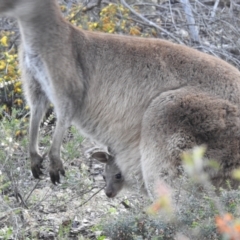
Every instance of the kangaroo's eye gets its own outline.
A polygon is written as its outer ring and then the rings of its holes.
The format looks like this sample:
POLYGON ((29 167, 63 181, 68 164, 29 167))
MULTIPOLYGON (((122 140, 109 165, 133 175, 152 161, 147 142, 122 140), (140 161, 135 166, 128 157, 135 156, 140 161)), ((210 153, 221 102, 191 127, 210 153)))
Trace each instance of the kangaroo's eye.
POLYGON ((105 182, 106 180, 106 179, 104 175, 102 175, 102 176, 104 180, 105 182))
POLYGON ((121 173, 119 173, 115 175, 115 178, 118 179, 118 180, 122 178, 121 173))

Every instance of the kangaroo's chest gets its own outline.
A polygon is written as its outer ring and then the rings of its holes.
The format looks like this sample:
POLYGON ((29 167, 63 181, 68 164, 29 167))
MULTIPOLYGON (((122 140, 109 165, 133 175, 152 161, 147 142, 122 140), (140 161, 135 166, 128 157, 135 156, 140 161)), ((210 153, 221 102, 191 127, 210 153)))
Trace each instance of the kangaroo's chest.
POLYGON ((52 86, 48 72, 47 68, 38 54, 36 54, 26 51, 24 55, 24 64, 28 72, 30 72, 30 73, 33 78, 33 80, 38 82, 42 90, 46 95, 49 100, 49 101, 53 103, 53 91, 52 86))

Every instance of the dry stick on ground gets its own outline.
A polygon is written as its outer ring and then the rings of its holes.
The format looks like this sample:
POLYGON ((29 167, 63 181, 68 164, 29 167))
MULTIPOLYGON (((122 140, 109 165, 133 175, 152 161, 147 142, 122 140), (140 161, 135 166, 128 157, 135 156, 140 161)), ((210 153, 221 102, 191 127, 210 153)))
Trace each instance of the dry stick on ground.
POLYGON ((177 30, 177 29, 173 15, 171 3, 171 0, 169 0, 169 6, 170 14, 173 26, 174 26, 175 30, 177 30))
POLYGON ((33 192, 36 188, 40 181, 40 179, 39 179, 33 188, 28 195, 25 200, 26 203, 33 192))
POLYGON ((188 0, 180 0, 181 4, 182 2, 183 9, 185 13, 187 22, 189 26, 187 27, 189 27, 190 35, 193 41, 198 43, 200 42, 200 38, 198 32, 193 15, 191 8, 191 6, 188 0))
MULTIPOLYGON (((13 176, 13 175, 9 169, 5 167, 5 172, 7 175, 11 183, 11 186, 13 190, 13 195, 16 199, 18 203, 19 203, 26 208, 28 208, 25 201, 24 200, 22 196, 19 191, 17 182, 16 182, 14 177, 13 176)), ((6 160, 8 160, 10 156, 10 152, 9 152, 7 157, 6 160)), ((12 147, 11 145, 10 148, 12 147)))
POLYGON ((19 202, 27 209, 28 209, 28 207, 22 196, 19 192, 17 187, 15 187, 14 190, 14 194, 18 202, 19 202), (19 200, 20 198, 20 201, 19 200))
POLYGON ((219 4, 220 0, 216 0, 213 8, 211 13, 210 22, 212 22, 215 16, 217 8, 219 4))
POLYGON ((139 2, 135 3, 134 2, 133 6, 150 6, 160 8, 165 10, 169 10, 168 9, 166 6, 158 5, 160 4, 148 3, 137 3, 139 2))
POLYGON ((103 0, 97 0, 97 1, 93 3, 91 2, 86 5, 88 6, 86 6, 81 10, 84 12, 86 12, 93 9, 95 7, 100 7, 101 1, 103 0))
POLYGON ((159 30, 170 36, 170 37, 176 41, 181 44, 184 44, 181 40, 177 38, 172 34, 166 30, 159 26, 153 22, 144 17, 140 14, 138 13, 123 0, 121 0, 121 4, 125 6, 127 8, 135 15, 143 21, 148 23, 151 27, 154 27, 159 30))
MULTIPOLYGON (((82 197, 84 195, 92 191, 94 189, 99 187, 92 187, 92 188, 82 193, 81 194, 80 196, 82 197)), ((74 196, 74 197, 69 198, 68 201, 69 202, 73 201, 74 200, 79 198, 79 196, 74 196)), ((61 207, 65 206, 65 203, 62 204, 58 205, 57 204, 57 208, 61 208, 61 207)), ((94 197, 95 196, 99 191, 96 193, 94 193, 94 197)), ((93 197, 92 195, 90 199, 93 197)), ((102 189, 103 188, 99 189, 102 190, 102 189)))
POLYGON ((102 190, 106 187, 104 186, 101 188, 90 197, 85 201, 77 207, 76 208, 76 209, 83 206, 84 205, 88 202, 96 195, 102 190))
POLYGON ((70 21, 79 16, 81 13, 82 12, 86 13, 86 12, 91 10, 96 7, 99 7, 100 8, 102 0, 97 0, 97 2, 88 4, 88 5, 81 8, 80 9, 80 10, 75 13, 77 14, 74 14, 74 16, 68 20, 70 21))

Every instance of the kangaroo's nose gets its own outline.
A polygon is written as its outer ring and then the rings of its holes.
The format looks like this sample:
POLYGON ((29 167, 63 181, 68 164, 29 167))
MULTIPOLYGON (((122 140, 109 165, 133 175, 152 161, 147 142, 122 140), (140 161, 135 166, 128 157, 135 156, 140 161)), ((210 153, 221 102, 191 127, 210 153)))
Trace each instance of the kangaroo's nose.
POLYGON ((112 191, 105 191, 105 194, 108 195, 106 196, 110 198, 114 197, 114 196, 112 191))

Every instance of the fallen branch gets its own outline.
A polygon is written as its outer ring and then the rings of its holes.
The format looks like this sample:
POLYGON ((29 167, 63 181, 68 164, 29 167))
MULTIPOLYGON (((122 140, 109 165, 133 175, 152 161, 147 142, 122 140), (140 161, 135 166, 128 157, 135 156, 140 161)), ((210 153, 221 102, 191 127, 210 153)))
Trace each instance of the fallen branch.
POLYGON ((77 207, 76 208, 76 209, 83 206, 84 205, 88 202, 96 195, 102 190, 105 188, 105 185, 101 188, 91 196, 85 201, 77 207))
POLYGON ((33 188, 25 199, 24 202, 27 202, 29 198, 33 192, 36 188, 40 181, 40 178, 36 183, 33 188))
POLYGON ((181 40, 177 38, 172 34, 166 30, 159 26, 153 22, 142 16, 142 15, 138 13, 123 0, 121 0, 121 4, 130 10, 131 12, 132 13, 142 20, 142 21, 146 22, 149 26, 154 27, 159 30, 170 36, 170 37, 176 41, 181 44, 184 44, 181 40))
POLYGON ((85 6, 82 10, 83 12, 87 12, 87 11, 91 10, 96 7, 100 7, 101 1, 103 0, 96 0, 98 1, 91 3, 93 2, 88 3, 87 6, 85 6))
POLYGON ((186 18, 188 25, 190 33, 191 38, 194 42, 198 43, 200 42, 200 38, 198 32, 193 15, 191 8, 191 6, 189 2, 189 0, 180 0, 180 1, 182 4, 184 12, 185 12, 186 18))
POLYGON ((220 0, 216 0, 214 6, 213 5, 213 10, 211 12, 210 22, 213 21, 214 18, 216 13, 217 8, 219 4, 220 0))

